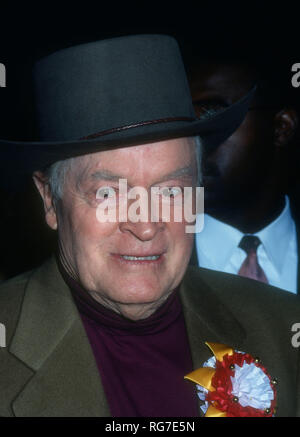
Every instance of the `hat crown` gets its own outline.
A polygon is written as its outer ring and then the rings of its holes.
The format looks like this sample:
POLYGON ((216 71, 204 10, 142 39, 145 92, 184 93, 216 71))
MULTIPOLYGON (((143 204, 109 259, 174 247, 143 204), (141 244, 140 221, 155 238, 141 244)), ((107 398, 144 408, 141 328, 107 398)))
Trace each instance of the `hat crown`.
POLYGON ((34 69, 35 93, 39 134, 42 141, 72 141, 109 130, 151 121, 180 117, 195 117, 187 79, 178 44, 175 39, 166 35, 135 35, 98 41, 61 50, 50 55, 37 62, 34 69))

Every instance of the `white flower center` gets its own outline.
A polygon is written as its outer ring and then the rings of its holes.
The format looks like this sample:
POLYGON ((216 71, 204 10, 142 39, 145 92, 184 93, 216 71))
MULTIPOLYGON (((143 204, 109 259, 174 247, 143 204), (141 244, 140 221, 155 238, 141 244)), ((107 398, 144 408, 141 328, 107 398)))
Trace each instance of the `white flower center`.
POLYGON ((240 405, 243 407, 249 406, 258 409, 263 409, 270 408, 271 402, 274 398, 274 394, 268 377, 262 370, 253 363, 250 364, 244 363, 242 367, 235 365, 235 373, 233 377, 231 377, 232 387, 232 395, 238 397, 240 405))

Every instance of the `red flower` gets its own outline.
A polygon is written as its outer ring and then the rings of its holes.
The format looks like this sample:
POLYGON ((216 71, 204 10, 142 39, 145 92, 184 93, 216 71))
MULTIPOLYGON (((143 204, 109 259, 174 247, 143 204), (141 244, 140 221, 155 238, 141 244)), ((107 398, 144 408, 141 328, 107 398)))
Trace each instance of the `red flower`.
POLYGON ((276 402, 276 391, 271 378, 268 374, 265 368, 261 365, 259 361, 248 354, 235 352, 231 355, 226 354, 221 361, 216 360, 216 370, 211 382, 216 391, 209 391, 205 399, 216 408, 226 413, 227 417, 271 417, 274 415, 276 402), (235 371, 235 365, 242 367, 244 363, 250 364, 253 363, 263 371, 269 379, 274 393, 274 398, 271 402, 270 408, 266 410, 261 410, 248 406, 244 407, 239 403, 237 398, 232 394, 232 386, 231 377, 234 377, 235 371))

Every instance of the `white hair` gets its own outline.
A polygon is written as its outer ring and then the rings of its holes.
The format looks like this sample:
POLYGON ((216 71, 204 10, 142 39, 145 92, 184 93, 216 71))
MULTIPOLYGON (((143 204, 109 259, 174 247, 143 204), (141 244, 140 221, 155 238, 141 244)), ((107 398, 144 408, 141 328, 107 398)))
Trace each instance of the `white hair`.
MULTIPOLYGON (((55 204, 62 199, 63 195, 64 187, 67 175, 74 166, 76 158, 68 158, 70 159, 63 160, 56 162, 48 167, 44 172, 48 185, 49 183, 50 188, 53 198, 55 204)), ((201 187, 202 177, 201 167, 202 145, 201 138, 198 136, 189 137, 194 141, 195 147, 196 158, 197 172, 197 183, 201 187)))
POLYGON ((64 187, 67 175, 73 165, 74 158, 69 158, 69 159, 58 161, 51 165, 44 171, 44 175, 48 184, 49 184, 50 188, 53 198, 55 205, 63 196, 64 187))

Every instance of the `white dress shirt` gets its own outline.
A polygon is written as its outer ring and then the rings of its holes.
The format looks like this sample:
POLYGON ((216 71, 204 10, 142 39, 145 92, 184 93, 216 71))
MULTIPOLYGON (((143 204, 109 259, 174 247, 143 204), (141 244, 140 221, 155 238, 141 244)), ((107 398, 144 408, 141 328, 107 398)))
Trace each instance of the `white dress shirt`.
MULTIPOLYGON (((297 276, 298 262, 297 243, 296 226, 291 214, 290 206, 288 197, 286 196, 284 209, 276 219, 263 229, 252 235, 256 236, 262 241, 257 250, 258 262, 264 271, 268 279, 269 284, 283 289, 293 293, 297 293, 297 276)), ((237 274, 241 266, 247 255, 244 250, 238 247, 242 237, 250 234, 244 234, 235 228, 220 221, 204 213, 204 227, 202 232, 196 234, 196 248, 199 266, 214 270, 225 272, 233 274, 237 274)))

